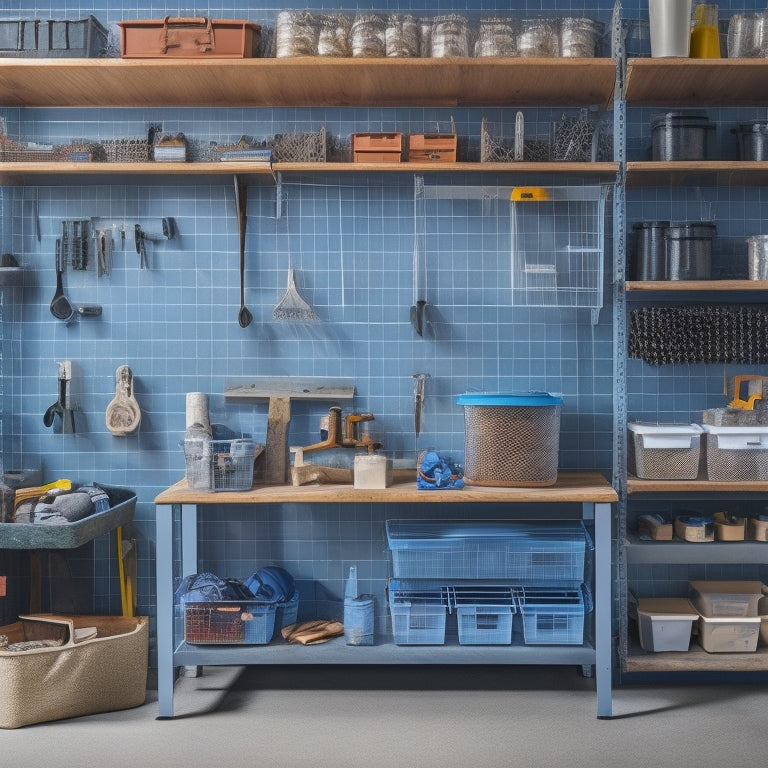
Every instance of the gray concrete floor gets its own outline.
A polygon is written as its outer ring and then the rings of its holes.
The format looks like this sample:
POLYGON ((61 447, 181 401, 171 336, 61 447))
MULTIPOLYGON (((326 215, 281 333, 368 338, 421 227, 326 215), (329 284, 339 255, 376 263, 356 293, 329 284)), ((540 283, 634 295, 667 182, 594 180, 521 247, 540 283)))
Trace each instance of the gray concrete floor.
POLYGON ((181 678, 176 685, 174 719, 157 719, 156 691, 149 691, 146 704, 136 708, 0 732, 0 766, 11 768, 118 768, 140 766, 171 768, 379 768, 561 768, 664 768, 761 768, 768 764, 768 688, 764 685, 648 685, 616 688, 612 720, 597 719, 593 680, 581 677, 576 668, 500 667, 205 667, 200 678, 181 678))

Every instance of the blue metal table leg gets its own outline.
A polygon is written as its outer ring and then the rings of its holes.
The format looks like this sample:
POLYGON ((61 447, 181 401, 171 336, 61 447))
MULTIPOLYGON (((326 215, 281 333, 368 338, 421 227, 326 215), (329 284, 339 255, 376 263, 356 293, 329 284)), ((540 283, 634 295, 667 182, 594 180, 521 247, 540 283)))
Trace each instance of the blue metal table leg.
POLYGON ((160 717, 173 717, 173 691, 175 671, 173 656, 174 630, 173 589, 173 523, 174 507, 167 505, 156 505, 156 549, 157 639, 158 687, 158 709, 160 717))
POLYGON ((611 503, 597 503, 595 507, 595 635, 596 657, 597 718, 612 718, 612 583, 612 524, 611 503))

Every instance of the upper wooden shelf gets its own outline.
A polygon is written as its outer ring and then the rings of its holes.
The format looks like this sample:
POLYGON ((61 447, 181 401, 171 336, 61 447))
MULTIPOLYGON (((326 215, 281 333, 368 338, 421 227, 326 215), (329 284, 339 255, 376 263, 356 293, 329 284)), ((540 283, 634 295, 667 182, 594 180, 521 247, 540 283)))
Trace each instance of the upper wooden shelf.
POLYGON ((763 292, 768 291, 768 282, 764 281, 735 279, 713 280, 679 281, 670 280, 662 281, 629 281, 625 283, 626 292, 725 292, 738 291, 763 292))
MULTIPOLYGON (((716 161, 685 161, 663 162, 629 161, 626 167, 626 181, 627 187, 637 188, 642 187, 659 187, 704 186, 709 187, 764 186, 768 183, 768 161, 746 161, 718 160, 716 161)), ((768 68, 765 73, 768 78, 768 68)))
POLYGON ((245 162, 206 162, 184 163, 162 162, 114 163, 58 162, 0 162, 0 186, 18 186, 32 184, 70 184, 74 175, 80 180, 114 184, 135 182, 138 175, 166 183, 189 183, 189 177, 226 177, 236 174, 248 177, 250 184, 272 184, 279 174, 387 173, 461 173, 568 174, 599 177, 612 180, 617 174, 618 164, 611 162, 526 162, 492 163, 467 162, 451 163, 403 163, 301 162, 275 163, 271 166, 245 162))
POLYGON ((764 106, 768 100, 768 59, 698 59, 676 58, 638 58, 628 60, 624 88, 624 99, 630 106, 689 107, 736 106, 764 106))
POLYGON ((401 483, 379 490, 360 489, 350 485, 311 485, 299 486, 283 485, 259 486, 247 491, 204 492, 189 489, 185 478, 159 494, 154 501, 158 505, 189 504, 253 504, 276 503, 412 503, 416 502, 433 503, 551 502, 612 503, 618 500, 617 492, 599 472, 559 472, 556 485, 544 487, 502 487, 468 486, 460 490, 418 490, 415 482, 401 483))
POLYGON ((554 59, 476 58, 365 59, 310 57, 304 58, 244 59, 0 59, 0 106, 113 107, 201 106, 218 107, 243 106, 391 107, 554 106, 612 105, 616 65, 612 58, 558 58, 554 59))

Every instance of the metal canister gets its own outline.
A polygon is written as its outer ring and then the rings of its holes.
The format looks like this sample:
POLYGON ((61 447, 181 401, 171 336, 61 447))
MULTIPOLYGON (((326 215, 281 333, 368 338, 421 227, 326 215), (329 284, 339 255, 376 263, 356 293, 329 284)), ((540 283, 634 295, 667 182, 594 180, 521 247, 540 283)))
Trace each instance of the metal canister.
POLYGON ((711 261, 713 241, 716 233, 716 225, 712 222, 672 222, 666 230, 667 280, 708 280, 711 275, 711 261))
POLYGON ((768 160, 768 122, 762 121, 755 122, 743 123, 739 125, 738 129, 734 129, 738 138, 739 160, 762 161, 768 160))
POLYGON ((640 281, 655 281, 667 279, 666 231, 669 226, 670 221, 650 221, 633 223, 633 259, 631 273, 632 279, 640 281))
POLYGON ((768 234, 749 236, 746 240, 748 248, 748 278, 751 280, 764 281, 768 280, 768 234))

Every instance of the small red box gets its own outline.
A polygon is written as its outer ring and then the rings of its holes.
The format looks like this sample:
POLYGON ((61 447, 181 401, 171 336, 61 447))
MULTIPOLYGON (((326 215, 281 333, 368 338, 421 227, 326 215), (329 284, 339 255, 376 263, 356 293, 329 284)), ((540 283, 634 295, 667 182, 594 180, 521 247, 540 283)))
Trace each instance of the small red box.
POLYGON ((402 141, 403 137, 401 133, 391 133, 374 132, 370 133, 352 133, 351 141, 353 161, 360 163, 371 162, 375 163, 390 162, 401 162, 402 156, 402 141))
POLYGON ((234 20, 213 20, 202 17, 182 18, 166 17, 160 20, 133 20, 117 22, 121 29, 121 57, 126 58, 203 57, 208 58, 251 58, 259 56, 261 39, 261 27, 250 22, 234 20))
POLYGON ((457 162, 457 134, 414 134, 409 137, 408 162, 457 162))

